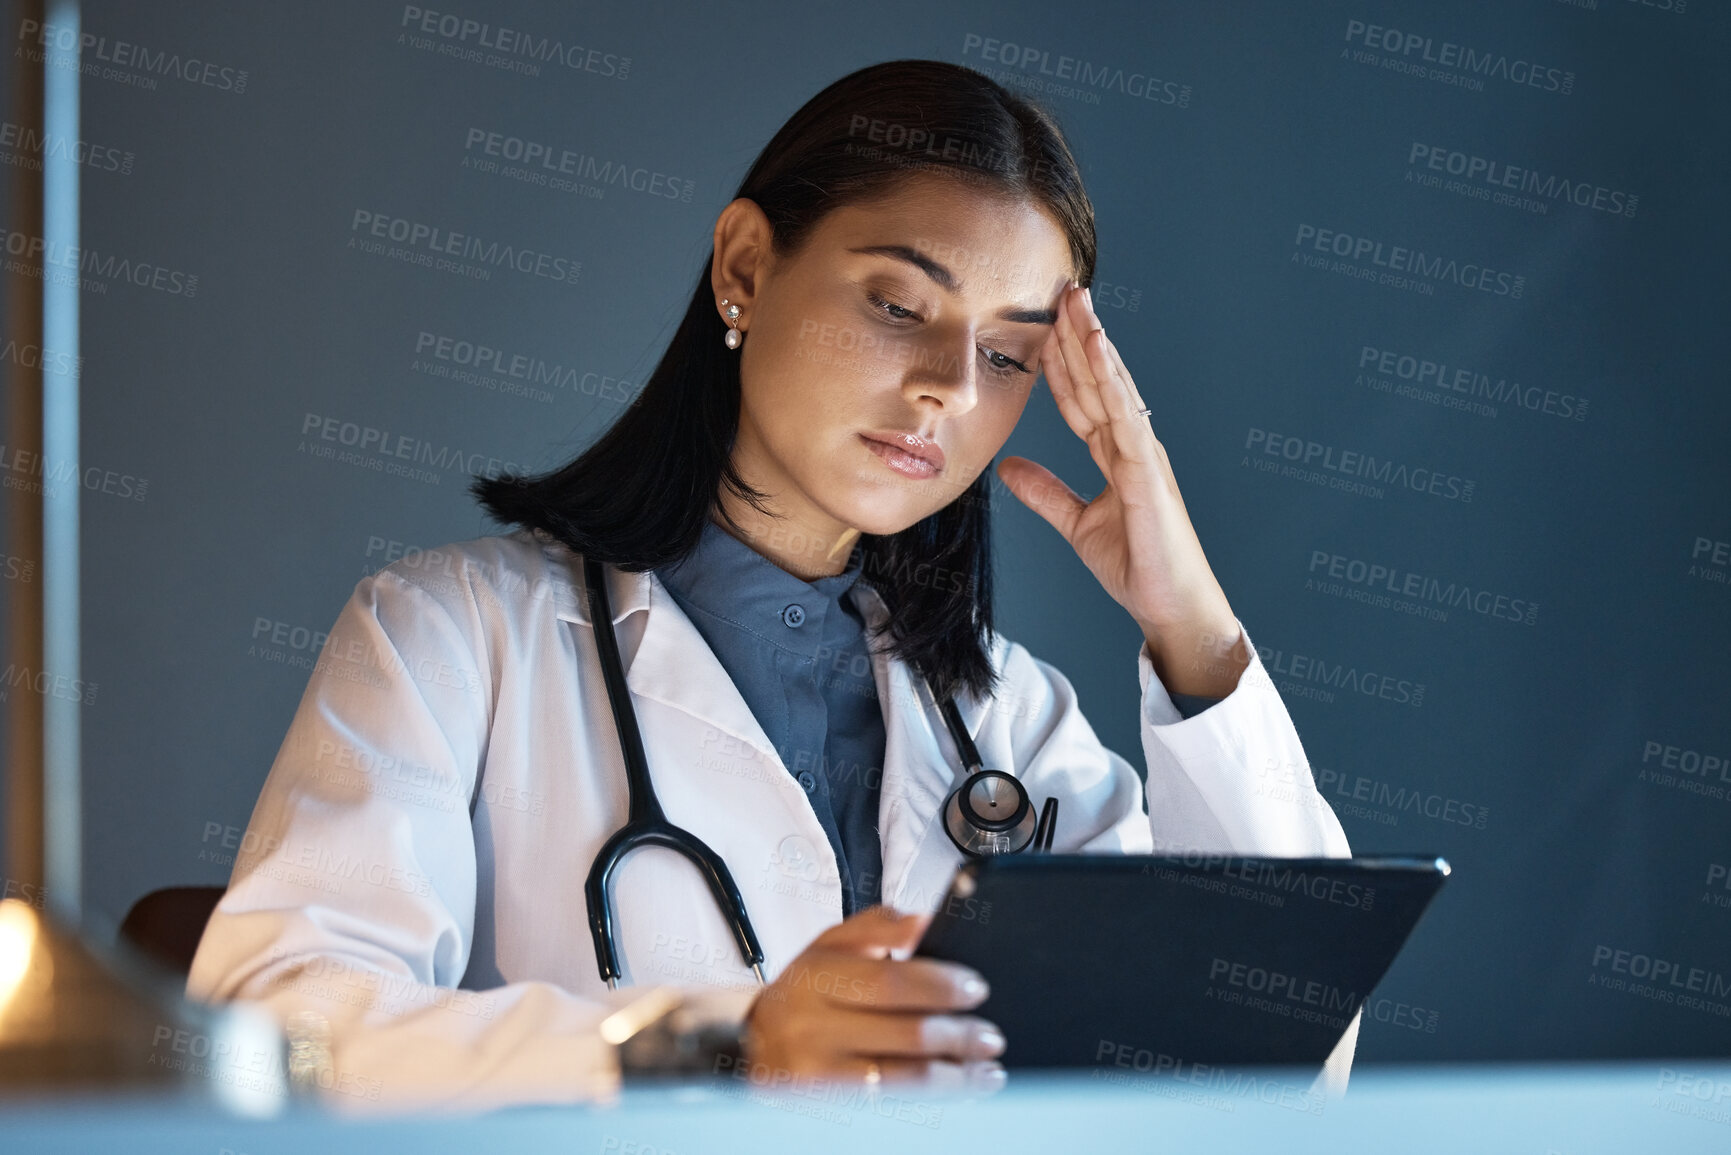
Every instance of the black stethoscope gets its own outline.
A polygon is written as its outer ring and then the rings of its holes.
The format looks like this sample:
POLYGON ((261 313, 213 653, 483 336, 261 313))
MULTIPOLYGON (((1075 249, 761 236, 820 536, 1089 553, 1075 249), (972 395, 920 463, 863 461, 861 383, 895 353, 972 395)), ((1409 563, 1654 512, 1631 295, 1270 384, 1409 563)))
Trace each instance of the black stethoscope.
MULTIPOLYGON (((585 883, 585 899, 601 977, 613 989, 621 976, 609 886, 612 875, 630 850, 657 845, 683 855, 699 869, 729 925, 742 956, 762 983, 764 956, 737 886, 724 862, 705 842, 666 819, 652 783, 621 660, 601 563, 584 557, 585 584, 603 675, 624 757, 628 787, 628 820, 601 848, 585 883)), ((952 698, 939 705, 967 772, 966 780, 947 797, 942 809, 944 829, 960 851, 971 857, 1050 849, 1055 832, 1057 798, 1046 799, 1037 822, 1026 790, 1016 778, 1000 771, 985 769, 952 698)))

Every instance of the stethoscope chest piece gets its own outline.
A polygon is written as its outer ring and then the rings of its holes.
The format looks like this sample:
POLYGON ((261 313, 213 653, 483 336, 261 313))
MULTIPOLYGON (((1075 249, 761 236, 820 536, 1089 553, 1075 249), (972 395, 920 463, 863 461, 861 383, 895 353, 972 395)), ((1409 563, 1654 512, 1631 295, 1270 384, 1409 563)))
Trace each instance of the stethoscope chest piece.
POLYGON ((943 807, 943 821, 950 838, 965 854, 980 856, 1021 852, 1033 839, 1036 827, 1036 815, 1025 789, 1013 776, 994 770, 979 770, 969 776, 963 784, 949 795, 943 807))
POLYGON ((959 759, 968 772, 963 782, 944 801, 940 816, 949 839, 967 856, 977 858, 1025 851, 1041 852, 1050 850, 1055 832, 1057 800, 1049 797, 1038 819, 1023 783, 1009 773, 982 768, 980 756, 965 727, 952 698, 940 702, 940 711, 956 744, 959 759))

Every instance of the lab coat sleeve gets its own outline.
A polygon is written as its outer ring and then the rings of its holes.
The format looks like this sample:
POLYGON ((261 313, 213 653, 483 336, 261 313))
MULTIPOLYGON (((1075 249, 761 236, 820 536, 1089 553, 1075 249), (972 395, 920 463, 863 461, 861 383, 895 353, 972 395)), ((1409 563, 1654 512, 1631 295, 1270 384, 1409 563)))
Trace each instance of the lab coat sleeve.
POLYGON ((601 1018, 642 991, 620 990, 611 1001, 580 997, 549 982, 522 981, 485 991, 459 990, 473 943, 477 874, 469 807, 485 754, 496 679, 474 600, 460 580, 433 591, 388 570, 361 580, 330 632, 242 839, 227 892, 207 925, 188 978, 187 995, 205 1001, 249 1000, 261 1005, 301 1041, 288 1072, 318 1085, 335 1109, 473 1109, 509 1103, 552 1103, 609 1097, 618 1085, 617 1059, 596 1032, 601 1018))
POLYGON ((1146 799, 1154 849, 1161 854, 1194 851, 1291 857, 1350 857, 1351 851, 1337 817, 1315 787, 1310 767, 1295 727, 1246 630, 1242 640, 1251 657, 1232 692, 1211 708, 1184 719, 1158 678, 1145 644, 1138 648, 1143 748, 1147 766, 1146 799))
MULTIPOLYGON (((1035 800, 1055 792, 1068 801, 1060 810, 1055 849, 1179 854, 1192 852, 1287 857, 1349 857, 1352 853, 1338 819, 1317 789, 1297 731, 1248 634, 1242 631, 1250 662, 1231 692, 1214 705, 1185 719, 1155 672, 1146 646, 1139 644, 1140 734, 1147 771, 1144 783, 1125 759, 1103 746, 1081 714, 1072 685, 1060 671, 1012 644, 1005 662, 1023 715, 1017 760, 1021 777, 1035 800)), ((1326 1096, 1344 1091, 1360 1025, 1355 1015, 1312 1090, 1326 1096)))
POLYGON ((1231 693, 1203 711, 1184 719, 1155 673, 1146 646, 1139 646, 1140 735, 1147 774, 1144 780, 1127 760, 1102 744, 1082 712, 1073 685, 1063 673, 1015 643, 1005 643, 1000 691, 993 697, 995 719, 981 732, 1008 742, 1019 776, 1037 804, 1047 795, 1062 798, 1055 850, 1344 857, 1352 853, 1337 818, 1316 788, 1300 739, 1280 697, 1247 636, 1250 661, 1231 693))
MULTIPOLYGON (((1239 622, 1250 661, 1232 692, 1216 706, 1184 719, 1154 671, 1146 645, 1139 646, 1138 663, 1142 694, 1142 737, 1148 772, 1146 786, 1149 822, 1156 852, 1169 853, 1194 850, 1277 856, 1350 857, 1351 850, 1337 817, 1317 789, 1297 731, 1248 634, 1239 622)), ((1325 1100, 1345 1093, 1362 1018, 1362 1011, 1354 1016, 1309 1091, 1325 1100)))

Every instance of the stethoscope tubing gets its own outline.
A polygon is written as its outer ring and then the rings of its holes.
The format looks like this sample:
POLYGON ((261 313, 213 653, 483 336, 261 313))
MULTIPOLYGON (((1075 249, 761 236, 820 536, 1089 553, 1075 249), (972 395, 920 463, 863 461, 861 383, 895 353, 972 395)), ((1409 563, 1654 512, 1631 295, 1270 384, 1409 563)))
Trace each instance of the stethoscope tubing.
MULTIPOLYGON (((586 555, 583 562, 587 597, 602 673, 624 759, 628 791, 628 821, 603 844, 585 882, 585 900, 601 978, 613 989, 623 975, 617 952, 617 928, 610 899, 610 880, 627 854, 643 846, 659 846, 683 855, 699 869, 727 922, 742 955, 762 984, 764 955, 738 887, 721 857, 698 837, 668 821, 653 786, 618 647, 602 563, 586 555)), ((979 775, 1016 781, 1012 776, 983 769, 980 756, 951 697, 938 704, 966 773, 962 791, 979 775)), ((1027 849, 1049 851, 1055 830, 1057 799, 1048 797, 1027 849)), ((1026 795, 1018 782, 1014 785, 1025 807, 1026 795)), ((977 854, 956 842, 964 854, 977 854)))
POLYGON ((616 947, 617 935, 608 891, 612 875, 628 852, 643 846, 660 846, 682 854, 699 869, 727 920, 742 955, 762 984, 764 955, 738 887, 723 860, 703 840, 668 821, 654 791, 612 624, 611 608, 601 564, 587 555, 584 561, 586 587, 604 679, 624 757, 628 789, 628 820, 601 848, 585 882, 585 897, 601 978, 613 989, 622 975, 616 947))

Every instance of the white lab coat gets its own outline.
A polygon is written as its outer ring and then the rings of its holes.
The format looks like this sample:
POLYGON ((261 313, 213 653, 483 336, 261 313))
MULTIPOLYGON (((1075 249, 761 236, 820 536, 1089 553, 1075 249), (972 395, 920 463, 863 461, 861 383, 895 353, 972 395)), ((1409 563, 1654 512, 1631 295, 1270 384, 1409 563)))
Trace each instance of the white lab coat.
MULTIPOLYGON (((623 761, 594 643, 579 558, 544 534, 521 530, 426 551, 361 580, 333 627, 253 812, 229 885, 197 949, 186 991, 199 1000, 256 999, 281 1020, 310 1009, 328 1020, 332 1067, 318 1078, 335 1107, 477 1107, 607 1097, 617 1084, 617 1063, 596 1032, 599 1020, 650 984, 678 984, 715 1015, 741 1015, 757 985, 695 869, 659 847, 636 851, 617 872, 614 891, 626 983, 611 993, 599 979, 581 888, 599 848, 627 816, 623 761)), ((1222 703, 1182 720, 1139 645, 1145 789, 1131 765, 1099 742, 1064 675, 1000 635, 991 656, 1006 677, 991 702, 958 696, 958 707, 986 764, 1016 773, 1034 799, 1061 798, 1055 851, 1143 852, 1193 849, 1266 855, 1348 856, 1342 827, 1314 787, 1296 730, 1257 659, 1222 703)), ((842 912, 836 859, 810 804, 704 640, 655 576, 608 569, 614 620, 653 779, 667 817, 707 842, 732 870, 774 977, 842 912)), ((935 818, 959 765, 939 711, 908 669, 873 646, 873 670, 887 725, 880 808, 884 902, 905 909, 935 909, 960 858, 935 818)), ((1357 1030, 1356 1018, 1324 1075, 1342 1088, 1357 1030)), ((850 591, 871 625, 887 610, 863 582, 850 591)))

